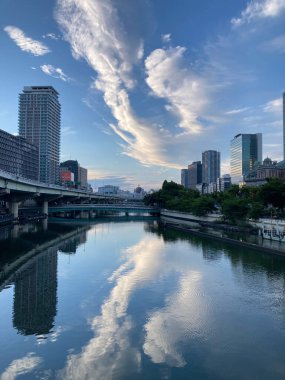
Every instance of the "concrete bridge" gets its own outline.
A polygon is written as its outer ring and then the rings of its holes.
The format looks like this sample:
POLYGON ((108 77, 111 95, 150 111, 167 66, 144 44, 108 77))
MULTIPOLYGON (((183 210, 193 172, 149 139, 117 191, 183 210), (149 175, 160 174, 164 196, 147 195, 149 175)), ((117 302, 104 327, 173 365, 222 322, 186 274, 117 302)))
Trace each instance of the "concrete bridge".
POLYGON ((80 202, 84 200, 91 201, 103 199, 113 199, 117 198, 113 196, 104 196, 91 193, 86 191, 68 188, 56 185, 43 183, 23 178, 0 170, 0 201, 8 202, 10 213, 13 214, 14 218, 18 218, 19 203, 31 199, 36 200, 38 204, 42 204, 42 211, 44 214, 48 214, 49 201, 50 202, 60 199, 61 203, 75 201, 80 202))

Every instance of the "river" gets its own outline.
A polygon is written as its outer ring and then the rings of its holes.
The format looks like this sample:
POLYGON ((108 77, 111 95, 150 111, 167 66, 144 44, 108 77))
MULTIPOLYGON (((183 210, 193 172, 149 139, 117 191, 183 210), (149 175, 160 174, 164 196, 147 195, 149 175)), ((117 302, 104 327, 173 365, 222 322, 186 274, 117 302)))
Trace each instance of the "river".
POLYGON ((50 224, 45 231, 37 226, 31 226, 22 231, 0 230, 0 380, 27 379, 104 379, 203 379, 270 380, 285 379, 285 258, 233 246, 162 227, 156 220, 117 221, 99 221, 95 224, 50 224))

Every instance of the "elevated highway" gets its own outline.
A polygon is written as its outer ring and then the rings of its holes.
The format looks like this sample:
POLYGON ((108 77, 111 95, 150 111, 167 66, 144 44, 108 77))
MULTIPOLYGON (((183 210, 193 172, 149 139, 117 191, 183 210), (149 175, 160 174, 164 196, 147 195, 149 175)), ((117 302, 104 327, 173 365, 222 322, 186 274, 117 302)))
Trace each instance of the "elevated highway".
POLYGON ((104 196, 77 189, 66 188, 61 186, 34 181, 11 174, 4 171, 0 170, 0 201, 2 200, 8 202, 10 211, 16 219, 18 217, 19 203, 29 199, 35 199, 38 203, 42 205, 42 211, 44 214, 48 214, 48 203, 60 199, 62 202, 75 201, 79 202, 88 200, 90 202, 105 199, 113 199, 117 198, 113 196, 104 196))

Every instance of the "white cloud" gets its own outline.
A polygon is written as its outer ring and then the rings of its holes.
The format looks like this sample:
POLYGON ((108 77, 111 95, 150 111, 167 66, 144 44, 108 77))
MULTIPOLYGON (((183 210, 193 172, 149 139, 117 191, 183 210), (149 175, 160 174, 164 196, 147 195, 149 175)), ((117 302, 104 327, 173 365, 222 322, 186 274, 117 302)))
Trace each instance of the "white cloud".
POLYGON ((40 65, 41 70, 46 74, 58 79, 60 79, 66 82, 72 80, 70 77, 65 74, 61 68, 56 68, 49 64, 45 64, 41 66, 40 65))
POLYGON ((17 377, 21 375, 27 374, 33 370, 41 363, 42 359, 36 356, 35 357, 33 353, 28 353, 25 357, 18 359, 14 360, 5 371, 1 374, 0 375, 0 380, 13 380, 17 377))
POLYGON ((264 112, 268 112, 272 113, 279 114, 281 115, 282 111, 282 98, 279 98, 272 100, 268 102, 263 106, 263 110, 264 112))
POLYGON ((29 37, 27 37, 21 29, 14 26, 5 26, 4 30, 9 36, 17 45, 22 51, 25 51, 30 53, 36 56, 41 56, 46 54, 50 52, 50 49, 45 45, 39 41, 33 39, 29 37))
POLYGON ((170 42, 171 40, 171 34, 170 33, 168 34, 163 34, 161 37, 163 42, 166 43, 170 42))
POLYGON ((243 108, 230 110, 226 112, 225 113, 225 114, 230 115, 239 114, 244 112, 248 110, 250 108, 246 107, 245 107, 243 108))
POLYGON ((71 135, 75 135, 77 133, 76 130, 72 129, 74 128, 68 127, 64 127, 62 128, 61 129, 61 133, 63 137, 71 135))
POLYGON ((44 38, 49 38, 54 40, 58 40, 62 37, 60 35, 53 33, 48 33, 42 36, 44 38))
POLYGON ((105 102, 110 109, 118 124, 109 125, 112 129, 124 142, 124 153, 146 165, 159 165, 171 167, 177 167, 177 165, 169 161, 160 135, 147 123, 136 116, 131 105, 128 93, 134 87, 136 83, 132 76, 133 66, 138 63, 142 56, 143 46, 141 38, 135 38, 125 30, 114 4, 109 0, 102 1, 80 0, 64 0, 57 3, 56 18, 63 31, 65 39, 71 44, 73 57, 85 59, 98 75, 94 83, 94 88, 102 92, 105 102))
MULTIPOLYGON (((83 349, 80 354, 69 356, 66 367, 62 370, 59 378, 64 379, 84 379, 95 378, 108 380, 113 378, 114 374, 122 371, 126 368, 130 377, 133 372, 133 378, 136 378, 136 373, 140 371, 141 355, 139 350, 133 346, 130 336, 134 327, 134 323, 132 319, 128 314, 128 308, 131 297, 138 288, 146 284, 160 273, 161 269, 160 263, 164 246, 162 241, 151 236, 142 240, 137 244, 127 249, 122 256, 124 261, 108 280, 115 283, 113 288, 108 298, 106 298, 101 308, 101 313, 91 321, 91 327, 94 332, 94 336, 83 349)), ((123 379, 124 375, 120 372, 120 375, 123 379)))
POLYGON ((186 49, 178 46, 179 47, 166 49, 157 49, 153 51, 145 61, 145 64, 147 76, 146 81, 155 96, 166 99, 168 103, 165 108, 179 117, 178 126, 193 134, 201 132, 202 128, 199 119, 207 102, 207 95, 206 86, 202 79, 193 73, 190 69, 186 67, 183 55, 186 49))
POLYGON ((242 11, 240 17, 231 19, 231 22, 234 27, 237 27, 244 24, 256 19, 269 18, 273 18, 279 16, 285 9, 285 0, 253 0, 248 3, 246 8, 242 11))

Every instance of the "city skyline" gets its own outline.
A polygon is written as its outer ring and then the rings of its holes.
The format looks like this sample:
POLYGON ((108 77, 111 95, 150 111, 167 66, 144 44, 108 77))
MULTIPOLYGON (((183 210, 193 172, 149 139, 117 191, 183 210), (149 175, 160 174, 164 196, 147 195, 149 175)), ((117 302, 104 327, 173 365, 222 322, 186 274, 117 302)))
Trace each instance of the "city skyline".
POLYGON ((180 168, 199 159, 203 151, 216 150, 221 152, 222 175, 229 172, 230 142, 238 133, 263 133, 263 154, 275 160, 283 160, 282 95, 285 88, 285 80, 282 74, 285 46, 284 24, 285 16, 285 3, 272 0, 224 2, 219 4, 206 0, 198 5, 191 1, 182 1, 175 5, 175 13, 171 1, 90 1, 34 1, 24 4, 18 0, 3 1, 0 6, 1 31, 0 38, 4 59, 0 64, 3 75, 0 108, 1 129, 11 133, 17 133, 17 95, 24 86, 38 85, 52 86, 59 92, 62 111, 61 161, 78 160, 88 171, 90 182, 95 188, 110 183, 130 190, 140 184, 146 189, 159 187, 164 179, 180 182, 180 168))

